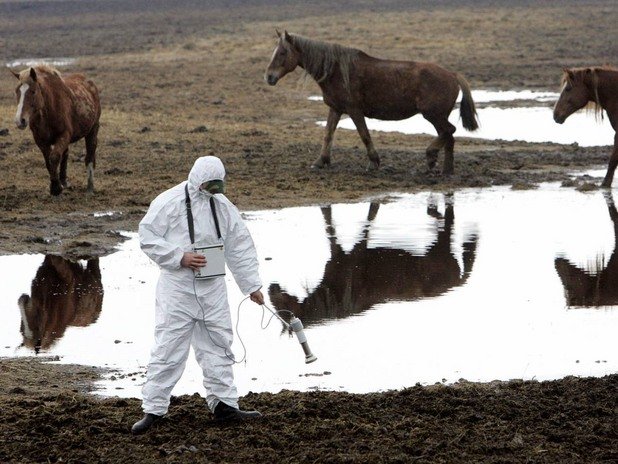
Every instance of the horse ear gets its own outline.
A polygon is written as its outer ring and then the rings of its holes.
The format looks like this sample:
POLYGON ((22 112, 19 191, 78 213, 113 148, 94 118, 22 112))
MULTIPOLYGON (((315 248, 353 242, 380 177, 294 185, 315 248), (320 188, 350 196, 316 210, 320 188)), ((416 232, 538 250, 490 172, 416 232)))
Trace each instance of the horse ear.
POLYGON ((31 66, 30 71, 30 76, 32 79, 32 80, 36 82, 37 78, 36 71, 31 66))
POLYGON ((19 73, 16 72, 11 69, 9 69, 10 73, 17 79, 19 80, 19 73))
POLYGON ((290 35, 289 34, 287 30, 285 30, 284 33, 284 40, 289 43, 291 43, 290 35))
POLYGON ((281 38, 281 34, 279 30, 276 28, 275 31, 278 37, 281 38))

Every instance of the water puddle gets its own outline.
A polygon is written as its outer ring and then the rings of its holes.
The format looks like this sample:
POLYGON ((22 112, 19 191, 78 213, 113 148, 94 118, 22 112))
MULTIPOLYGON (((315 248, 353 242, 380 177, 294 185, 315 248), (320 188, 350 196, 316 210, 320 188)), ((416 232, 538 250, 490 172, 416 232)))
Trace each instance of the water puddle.
POLYGON ((48 57, 46 58, 23 58, 10 61, 5 63, 5 66, 11 68, 16 68, 29 67, 44 64, 56 67, 62 67, 74 65, 77 60, 76 58, 62 57, 48 57))
POLYGON ((114 211, 98 211, 100 212, 95 212, 94 211, 93 216, 97 218, 102 217, 107 217, 122 216, 122 212, 114 211))
MULTIPOLYGON (((480 122, 480 129, 474 132, 469 132, 463 129, 458 110, 452 111, 449 121, 458 128, 456 134, 467 137, 493 140, 520 141, 539 143, 548 142, 564 144, 576 143, 582 146, 600 146, 613 145, 614 132, 607 118, 599 120, 585 111, 576 112, 561 125, 553 121, 553 107, 537 103, 554 103, 560 95, 552 92, 518 91, 495 91, 480 90, 472 92, 476 103, 483 104, 477 110, 480 122), (519 104, 515 107, 504 107, 504 103, 516 103, 527 102, 526 107, 519 104), (500 107, 492 106, 492 103, 500 103, 500 107)), ((400 121, 385 121, 367 118, 367 125, 370 130, 389 132, 400 132, 406 134, 423 134, 436 135, 434 127, 419 114, 411 118, 400 121)), ((349 117, 341 120, 338 127, 351 130, 356 130, 354 123, 349 117)), ((309 100, 322 101, 322 97, 310 97, 309 100)), ((326 126, 326 121, 319 121, 319 125, 326 126)))
MULTIPOLYGON (((386 201, 246 213, 247 223, 258 247, 267 302, 271 307, 293 310, 304 321, 306 335, 318 361, 307 366, 297 340, 288 337, 275 319, 262 331, 268 318, 250 301, 237 310, 242 297, 228 274, 229 292, 234 323, 240 313, 239 332, 248 351, 246 360, 235 369, 240 394, 257 391, 328 389, 365 392, 466 379, 473 381, 520 378, 552 379, 568 375, 601 376, 618 371, 615 337, 618 327, 618 257, 616 249, 618 214, 607 192, 582 193, 548 183, 536 190, 514 191, 507 188, 471 189, 443 195, 426 193, 394 195, 386 201)), ((3 277, 0 289, 0 356, 43 354, 59 355, 62 362, 111 367, 118 371, 101 385, 103 395, 139 396, 153 336, 154 296, 158 269, 140 250, 134 233, 113 255, 71 264, 58 257, 26 255, 0 257, 0 267, 3 277)), ((200 369, 192 356, 174 394, 203 392, 200 369)), ((239 360, 244 352, 238 340, 233 347, 239 360)))
POLYGON ((511 102, 525 101, 546 102, 556 102, 560 94, 555 92, 539 91, 526 90, 512 91, 473 90, 472 92, 473 98, 476 103, 511 102))
MULTIPOLYGON (((477 103, 510 102, 530 101, 541 102, 556 102, 560 93, 541 91, 524 90, 516 91, 512 90, 508 91, 478 90, 472 90, 473 99, 477 103)), ((323 96, 309 96, 307 100, 314 101, 323 101, 323 96)), ((461 93, 458 100, 458 103, 461 99, 461 93)))

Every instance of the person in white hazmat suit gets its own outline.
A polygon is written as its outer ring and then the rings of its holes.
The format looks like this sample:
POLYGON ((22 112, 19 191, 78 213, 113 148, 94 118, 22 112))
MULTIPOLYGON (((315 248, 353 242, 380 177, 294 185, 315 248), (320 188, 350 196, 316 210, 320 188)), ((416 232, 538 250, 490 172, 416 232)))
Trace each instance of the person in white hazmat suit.
POLYGON ((238 395, 234 383, 232 346, 233 332, 224 276, 196 280, 193 272, 208 267, 205 256, 193 252, 189 221, 191 215, 195 243, 210 245, 223 244, 225 261, 241 291, 259 305, 264 303, 259 274, 257 254, 251 236, 235 206, 223 195, 225 170, 220 158, 206 155, 197 159, 186 181, 160 194, 152 203, 139 225, 140 247, 161 269, 156 291, 155 318, 155 341, 147 371, 147 378, 142 390, 144 417, 131 427, 134 434, 144 433, 160 418, 167 413, 172 389, 182 374, 192 344, 197 360, 203 371, 207 405, 218 421, 241 420, 261 416, 257 411, 241 411, 238 406, 238 395), (211 206, 211 197, 214 204, 214 215, 211 206), (190 213, 186 207, 189 199, 190 213))

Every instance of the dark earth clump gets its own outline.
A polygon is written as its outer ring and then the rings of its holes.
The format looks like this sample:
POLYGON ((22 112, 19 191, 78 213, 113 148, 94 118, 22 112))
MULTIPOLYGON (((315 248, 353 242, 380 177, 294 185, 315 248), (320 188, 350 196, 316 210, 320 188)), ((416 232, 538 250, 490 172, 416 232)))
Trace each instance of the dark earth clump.
POLYGON ((98 375, 96 371, 82 367, 41 364, 36 360, 0 360, 0 462, 63 462, 106 463, 139 462, 144 463, 179 462, 276 463, 318 463, 501 462, 565 463, 570 462, 615 462, 618 458, 618 429, 616 425, 616 399, 618 395, 618 374, 600 378, 567 378, 552 382, 517 381, 480 384, 461 381, 454 385, 417 386, 397 391, 369 394, 318 391, 310 392, 250 393, 241 400, 241 407, 260 410, 264 415, 263 420, 233 425, 216 424, 203 399, 199 395, 173 397, 169 414, 145 436, 132 437, 129 426, 141 416, 140 402, 135 399, 100 399, 80 392, 98 375), (22 376, 18 387, 10 386, 17 372, 22 376))

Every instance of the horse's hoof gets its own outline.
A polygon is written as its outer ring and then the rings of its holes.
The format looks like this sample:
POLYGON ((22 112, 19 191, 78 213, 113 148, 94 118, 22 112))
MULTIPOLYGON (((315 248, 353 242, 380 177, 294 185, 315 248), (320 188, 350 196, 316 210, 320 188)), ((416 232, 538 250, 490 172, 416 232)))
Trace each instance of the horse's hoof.
POLYGON ((50 186, 50 194, 53 196, 57 196, 61 194, 63 190, 62 186, 59 184, 53 184, 51 185, 50 186))
POLYGON ((371 161, 370 161, 367 166, 366 171, 378 171, 379 169, 379 163, 371 161))
POLYGON ((320 158, 312 164, 311 167, 312 170, 315 170, 329 167, 330 165, 330 161, 325 161, 320 158))

